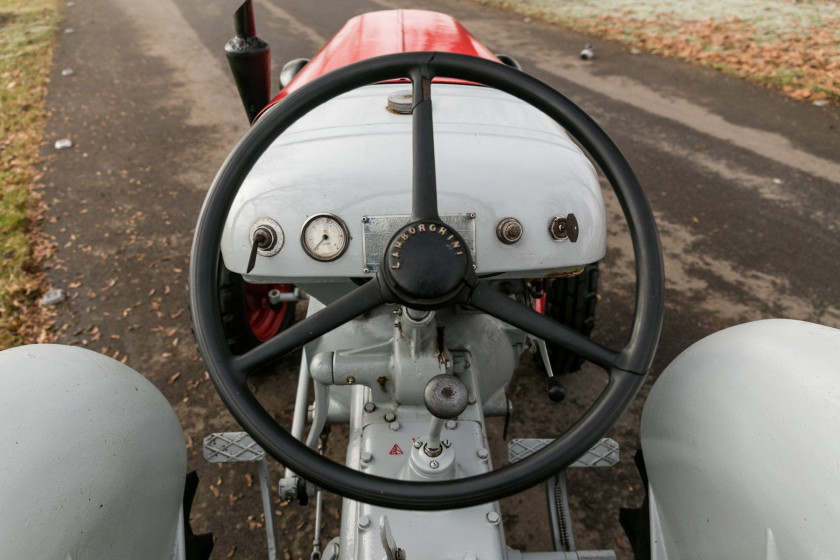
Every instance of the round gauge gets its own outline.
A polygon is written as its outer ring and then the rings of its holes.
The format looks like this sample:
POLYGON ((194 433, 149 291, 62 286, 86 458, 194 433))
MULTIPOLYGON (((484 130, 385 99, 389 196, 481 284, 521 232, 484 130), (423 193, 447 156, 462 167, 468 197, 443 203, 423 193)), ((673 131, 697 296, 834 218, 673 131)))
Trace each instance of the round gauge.
POLYGON ((331 261, 336 259, 344 253, 349 243, 350 237, 347 227, 341 219, 331 214, 316 214, 308 219, 304 225, 301 235, 302 247, 311 258, 321 261, 331 261))

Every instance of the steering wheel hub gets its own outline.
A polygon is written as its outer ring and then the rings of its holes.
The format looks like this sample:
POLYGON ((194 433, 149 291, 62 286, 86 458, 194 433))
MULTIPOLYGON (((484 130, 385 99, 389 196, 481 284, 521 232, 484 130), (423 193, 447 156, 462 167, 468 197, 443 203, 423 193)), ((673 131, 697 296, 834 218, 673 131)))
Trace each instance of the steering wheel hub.
POLYGON ((438 220, 418 220, 407 225, 393 236, 383 257, 383 265, 381 269, 387 283, 397 296, 409 303, 425 305, 444 304, 460 293, 465 278, 471 269, 471 255, 466 243, 459 233, 438 220))

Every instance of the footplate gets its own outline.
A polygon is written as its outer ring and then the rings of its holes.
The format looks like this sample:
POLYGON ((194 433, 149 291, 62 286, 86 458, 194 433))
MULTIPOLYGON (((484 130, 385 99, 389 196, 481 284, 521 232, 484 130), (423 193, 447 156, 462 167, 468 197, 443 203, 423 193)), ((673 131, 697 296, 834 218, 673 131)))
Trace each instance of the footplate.
MULTIPOLYGON (((569 468, 598 467, 610 467, 619 462, 619 444, 611 438, 601 438, 590 450, 569 466, 569 468)), ((538 452, 555 440, 550 438, 542 439, 531 438, 527 439, 512 439, 508 445, 508 458, 510 463, 518 462, 538 452)))
POLYGON ((214 433, 204 438, 203 448, 204 460, 213 463, 246 462, 262 461, 265 457, 265 451, 245 432, 226 432, 224 433, 214 433))

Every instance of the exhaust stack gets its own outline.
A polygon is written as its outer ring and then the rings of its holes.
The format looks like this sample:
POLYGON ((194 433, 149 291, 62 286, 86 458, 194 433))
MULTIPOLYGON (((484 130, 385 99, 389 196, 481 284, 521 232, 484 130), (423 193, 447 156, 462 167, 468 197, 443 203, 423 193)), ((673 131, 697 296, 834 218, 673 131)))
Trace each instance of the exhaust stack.
POLYGON ((252 0, 246 0, 235 12, 234 17, 236 36, 226 43, 225 49, 228 61, 250 123, 268 103, 270 99, 270 46, 256 35, 252 0))

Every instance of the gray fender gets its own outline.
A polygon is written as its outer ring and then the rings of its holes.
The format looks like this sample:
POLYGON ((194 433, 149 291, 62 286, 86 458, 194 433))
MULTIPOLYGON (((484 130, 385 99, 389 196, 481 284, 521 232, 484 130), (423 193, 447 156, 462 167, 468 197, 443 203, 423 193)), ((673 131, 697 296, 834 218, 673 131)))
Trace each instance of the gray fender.
POLYGON ((643 413, 641 439, 650 484, 653 558, 681 559, 819 559, 838 557, 837 533, 840 522, 840 330, 793 320, 765 320, 733 327, 707 337, 683 352, 663 373, 651 391, 643 413))
POLYGON ((171 558, 179 524, 186 465, 184 436, 176 416, 164 397, 148 380, 121 363, 91 351, 66 346, 42 345, 13 348, 0 353, 0 439, 6 452, 0 464, 0 538, 2 558, 77 559, 158 559, 171 558))

